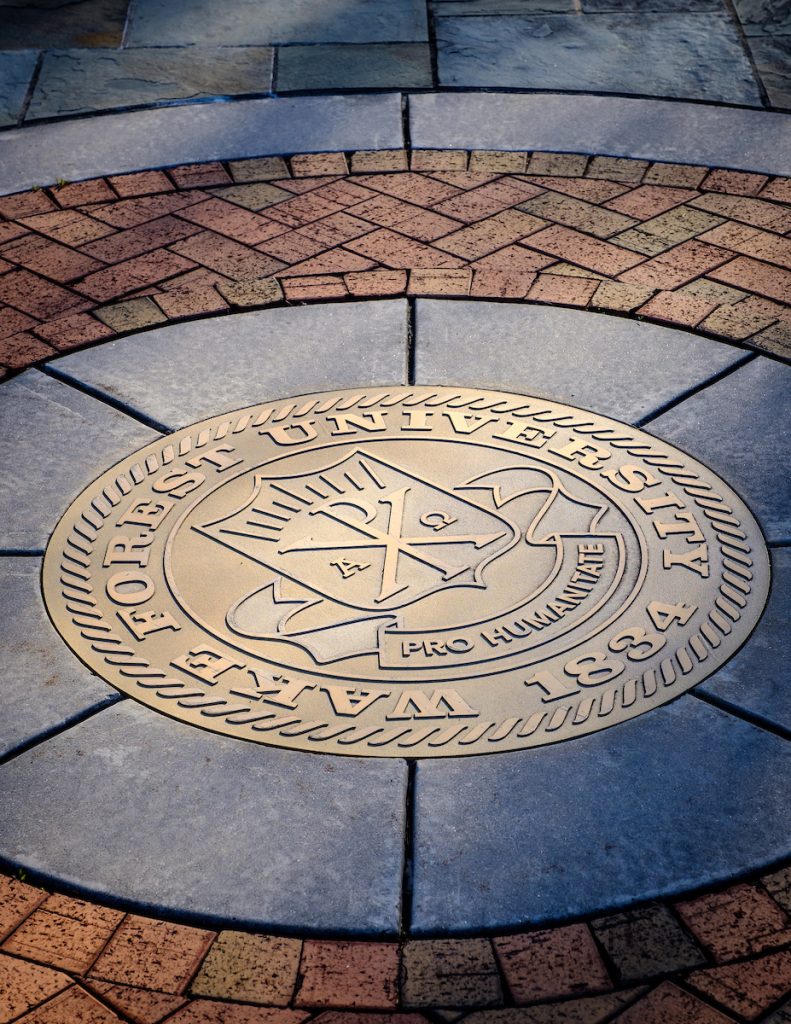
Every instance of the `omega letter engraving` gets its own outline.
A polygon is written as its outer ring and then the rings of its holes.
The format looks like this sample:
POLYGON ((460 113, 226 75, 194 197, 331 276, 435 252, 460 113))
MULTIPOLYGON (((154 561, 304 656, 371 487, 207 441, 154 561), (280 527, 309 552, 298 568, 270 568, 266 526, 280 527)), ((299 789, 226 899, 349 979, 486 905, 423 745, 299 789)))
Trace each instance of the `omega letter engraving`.
POLYGON ((70 647, 95 672, 130 697, 176 719, 246 740, 322 753, 383 757, 442 757, 500 752, 572 739, 640 715, 679 696, 715 671, 744 643, 764 609, 769 583, 768 554, 759 528, 745 504, 724 481, 680 450, 638 429, 587 411, 535 397, 472 389, 428 386, 341 391, 289 398, 215 417, 162 438, 110 469, 76 499, 55 530, 45 556, 43 586, 49 615, 70 647))

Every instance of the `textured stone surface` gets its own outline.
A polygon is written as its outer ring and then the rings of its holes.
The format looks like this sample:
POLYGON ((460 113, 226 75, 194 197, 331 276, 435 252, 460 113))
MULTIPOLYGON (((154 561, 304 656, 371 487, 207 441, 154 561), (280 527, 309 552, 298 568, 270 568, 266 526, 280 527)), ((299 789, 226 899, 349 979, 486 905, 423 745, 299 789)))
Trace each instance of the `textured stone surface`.
POLYGON ((2 667, 3 714, 0 718, 0 757, 54 728, 60 727, 75 717, 119 698, 116 691, 96 678, 74 657, 54 630, 46 613, 40 593, 41 559, 30 557, 5 557, 0 560, 0 660, 2 667))
POLYGON ((760 105, 760 94, 731 19, 724 14, 627 14, 583 16, 568 14, 499 18, 440 18, 436 24, 440 84, 447 86, 603 91, 715 100, 760 105))
POLYGON ((767 722, 791 732, 791 696, 787 682, 787 638, 791 632, 791 548, 777 548, 772 551, 772 588, 766 610, 748 644, 732 659, 701 685, 701 691, 731 707, 738 708, 767 722))
MULTIPOLYGON (((192 912, 248 926, 390 933, 398 930, 402 860, 406 770, 401 762, 334 758, 330 760, 244 743, 175 723, 127 700, 0 767, 0 816, 4 823, 2 856, 99 896, 108 894, 145 908, 192 912), (128 856, 133 835, 134 857, 128 856)), ((93 971, 105 980, 134 984, 134 979, 100 970, 102 957, 93 971)))
POLYGON ((791 117, 781 114, 657 100, 573 95, 515 95, 476 93, 434 94, 409 97, 411 144, 416 147, 464 148, 608 153, 619 156, 739 168, 786 175, 791 169, 791 117))
POLYGON ((257 157, 270 146, 278 153, 336 149, 399 148, 402 143, 400 98, 396 95, 340 97, 296 97, 246 100, 230 104, 205 104, 171 107, 14 130, 4 134, 4 173, 0 191, 4 194, 65 178, 74 182, 100 174, 117 174, 145 167, 169 166, 207 160, 257 157))
POLYGON ((772 37, 754 37, 749 39, 749 49, 768 95, 770 103, 774 106, 787 109, 791 108, 791 23, 788 30, 789 34, 772 37))
POLYGON ((183 49, 155 47, 129 50, 85 49, 49 51, 45 56, 25 119, 51 117, 177 100, 191 100, 209 96, 269 92, 272 81, 273 50, 266 47, 245 46, 183 49))
MULTIPOLYGON (((29 86, 37 61, 37 53, 29 51, 20 52, 0 52, 0 126, 15 125, 20 117, 29 86)), ((0 31, 0 41, 3 36, 0 31)))
POLYGON ((210 0, 184 0, 176 10, 168 0, 139 0, 133 12, 127 40, 129 46, 175 44, 256 44, 276 42, 346 42, 353 43, 426 40, 427 36, 425 5, 421 0, 323 0, 319 6, 312 0, 291 0, 286 4, 276 0, 227 0, 220 6, 210 0))
POLYGON ((593 931, 615 968, 617 981, 627 983, 702 965, 706 961, 701 951, 668 908, 657 904, 647 906, 597 919, 592 922, 593 931))
POLYGON ((50 0, 1 0, 0 5, 0 48, 9 47, 44 48, 52 46, 119 46, 121 42, 129 0, 82 0, 78 3, 66 3, 50 0))
POLYGON ((30 370, 4 386, 0 395, 0 548, 21 551, 41 551, 58 519, 69 503, 95 476, 99 466, 110 466, 130 452, 155 439, 156 433, 114 409, 34 370, 30 370))
POLYGON ((791 776, 791 750, 786 742, 687 696, 640 718, 595 735, 524 753, 418 763, 415 803, 413 928, 417 931, 496 926, 571 917, 703 885, 785 855, 791 816, 785 799, 791 776))
POLYGON ((284 47, 280 49, 278 57, 277 89, 279 93, 316 89, 399 88, 430 88, 432 83, 429 44, 383 43, 362 45, 326 44, 284 47))
POLYGON ((553 398, 633 423, 743 357, 743 353, 684 332, 607 316, 562 309, 475 302, 421 302, 417 306, 415 359, 416 381, 426 383, 489 386, 553 398))
POLYGON ((787 408, 791 376, 791 367, 759 357, 651 422, 649 431, 686 450, 694 451, 697 458, 725 477, 752 509, 770 541, 791 540, 791 452, 788 417, 782 411, 787 408), (750 443, 757 437, 761 438, 761 444, 750 443))
POLYGON ((173 428, 271 398, 358 385, 400 383, 404 380, 406 356, 406 302, 397 301, 321 307, 283 308, 237 315, 212 321, 196 321, 156 330, 68 357, 51 364, 58 374, 80 381, 173 428), (141 364, 147 367, 145 376, 140 374, 141 364))

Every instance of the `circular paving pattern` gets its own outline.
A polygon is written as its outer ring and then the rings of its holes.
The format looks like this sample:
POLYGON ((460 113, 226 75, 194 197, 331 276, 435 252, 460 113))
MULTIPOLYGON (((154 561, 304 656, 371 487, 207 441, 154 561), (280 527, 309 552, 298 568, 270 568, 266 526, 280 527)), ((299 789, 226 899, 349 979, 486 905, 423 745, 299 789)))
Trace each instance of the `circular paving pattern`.
POLYGON ((760 614, 768 592, 769 564, 759 527, 739 498, 716 476, 676 449, 624 424, 547 400, 474 389, 352 390, 298 397, 203 421, 149 446, 107 472, 76 500, 52 536, 43 568, 48 612, 68 642, 88 665, 124 692, 174 717, 237 737, 298 749, 375 756, 460 756, 536 746, 596 731, 660 706, 709 675, 742 645, 760 614))

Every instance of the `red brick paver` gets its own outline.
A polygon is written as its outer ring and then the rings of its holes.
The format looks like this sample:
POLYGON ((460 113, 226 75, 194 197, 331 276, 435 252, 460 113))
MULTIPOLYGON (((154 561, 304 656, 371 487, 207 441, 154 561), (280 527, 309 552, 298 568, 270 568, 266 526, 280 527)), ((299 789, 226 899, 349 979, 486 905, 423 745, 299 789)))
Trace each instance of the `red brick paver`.
POLYGON ((509 987, 519 1005, 543 1000, 605 991, 613 987, 591 933, 585 925, 579 924, 496 939, 493 944, 509 987))
POLYGON ((347 155, 335 153, 260 158, 143 171, 0 197, 0 376, 72 348, 159 323, 269 305, 410 294, 496 298, 609 310, 694 329, 787 358, 791 350, 791 180, 746 172, 573 154, 398 150, 347 155))

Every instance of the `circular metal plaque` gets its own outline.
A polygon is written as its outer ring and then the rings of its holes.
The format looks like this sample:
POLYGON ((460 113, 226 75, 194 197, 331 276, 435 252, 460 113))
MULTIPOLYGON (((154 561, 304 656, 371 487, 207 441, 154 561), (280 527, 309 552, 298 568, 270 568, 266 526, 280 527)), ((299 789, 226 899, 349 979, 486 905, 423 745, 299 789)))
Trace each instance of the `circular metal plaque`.
POLYGON ((504 751, 574 738, 634 717, 674 698, 707 677, 743 644, 764 608, 769 582, 768 557, 759 527, 740 498, 708 469, 664 442, 617 421, 543 399, 489 391, 437 387, 333 392, 289 399, 209 419, 161 439, 106 472, 74 502, 51 537, 44 564, 45 600, 56 627, 82 660, 117 688, 160 712, 208 729, 272 745, 346 755, 435 757, 504 751))

